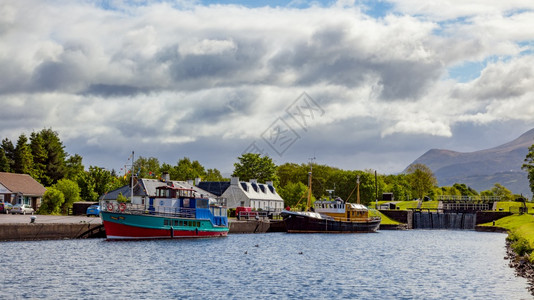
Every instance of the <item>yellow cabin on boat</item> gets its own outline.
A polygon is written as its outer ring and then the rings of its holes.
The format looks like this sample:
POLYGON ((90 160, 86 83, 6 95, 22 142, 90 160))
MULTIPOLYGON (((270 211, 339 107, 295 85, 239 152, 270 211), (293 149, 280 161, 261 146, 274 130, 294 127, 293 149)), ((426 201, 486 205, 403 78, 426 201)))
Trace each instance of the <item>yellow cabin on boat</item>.
POLYGON ((339 198, 334 200, 320 200, 314 202, 314 207, 315 212, 332 217, 337 221, 357 222, 366 221, 369 219, 369 214, 368 209, 364 205, 353 203, 346 203, 339 198))

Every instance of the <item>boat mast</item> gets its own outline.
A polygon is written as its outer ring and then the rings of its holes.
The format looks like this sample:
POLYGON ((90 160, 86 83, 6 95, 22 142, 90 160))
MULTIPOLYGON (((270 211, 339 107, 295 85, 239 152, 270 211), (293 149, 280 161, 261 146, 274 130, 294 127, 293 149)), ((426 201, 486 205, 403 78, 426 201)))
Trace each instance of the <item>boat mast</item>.
POLYGON ((134 187, 133 183, 134 169, 134 151, 132 151, 132 161, 131 178, 131 189, 130 201, 132 204, 133 200, 133 193, 134 187))
POLYGON ((311 206, 311 202, 312 184, 312 169, 313 159, 315 158, 311 158, 310 161, 310 170, 308 174, 308 187, 307 204, 306 211, 310 211, 311 206))
POLYGON ((357 175, 357 182, 356 180, 357 184, 357 204, 360 204, 360 193, 359 189, 360 183, 360 175, 357 175))

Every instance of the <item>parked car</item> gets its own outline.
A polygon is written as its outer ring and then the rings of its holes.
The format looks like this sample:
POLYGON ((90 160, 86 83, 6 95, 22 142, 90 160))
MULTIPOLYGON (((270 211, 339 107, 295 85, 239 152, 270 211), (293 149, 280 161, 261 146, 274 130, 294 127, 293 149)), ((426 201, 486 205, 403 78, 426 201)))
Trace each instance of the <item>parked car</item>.
POLYGON ((98 205, 92 205, 88 207, 86 211, 87 217, 91 217, 89 216, 93 215, 99 218, 100 214, 100 206, 98 205))
POLYGON ((34 210, 30 205, 26 204, 18 204, 14 206, 13 207, 11 210, 11 214, 22 214, 24 215, 29 213, 30 214, 34 214, 35 211, 34 210))
POLYGON ((11 203, 7 202, 1 202, 0 205, 0 213, 3 213, 8 214, 11 210, 13 207, 13 205, 11 203))

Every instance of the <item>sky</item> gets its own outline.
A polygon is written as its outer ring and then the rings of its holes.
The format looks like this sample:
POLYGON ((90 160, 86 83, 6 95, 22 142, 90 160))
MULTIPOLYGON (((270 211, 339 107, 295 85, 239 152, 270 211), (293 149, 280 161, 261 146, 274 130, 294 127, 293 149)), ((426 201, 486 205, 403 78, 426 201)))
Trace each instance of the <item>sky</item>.
POLYGON ((270 156, 277 165, 287 162, 306 163, 314 157, 315 162, 350 170, 372 169, 384 174, 398 173, 431 148, 468 152, 489 148, 513 140, 534 126, 534 1, 521 0, 349 1, 232 1, 50 0, 44 1, 9 0, 0 2, 0 139, 9 138, 15 143, 20 135, 51 128, 58 133, 67 153, 82 155, 85 167, 97 166, 118 171, 125 166, 131 153, 174 165, 184 156, 198 161, 207 168, 216 168, 228 176, 233 170, 233 165, 243 153, 252 152, 270 156))

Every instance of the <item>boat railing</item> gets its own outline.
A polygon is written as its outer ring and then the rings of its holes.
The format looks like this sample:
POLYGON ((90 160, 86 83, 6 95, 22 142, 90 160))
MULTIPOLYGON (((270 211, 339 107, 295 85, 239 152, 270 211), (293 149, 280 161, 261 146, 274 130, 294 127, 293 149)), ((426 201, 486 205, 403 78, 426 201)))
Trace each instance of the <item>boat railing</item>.
POLYGON ((267 219, 268 217, 268 212, 266 211, 240 211, 237 216, 238 221, 239 220, 244 219, 248 220, 251 219, 267 219))
POLYGON ((115 213, 128 214, 142 215, 144 214, 173 217, 194 218, 196 214, 196 210, 194 208, 168 207, 156 206, 148 210, 143 204, 135 204, 131 203, 114 201, 110 200, 106 200, 101 203, 102 210, 115 213))

